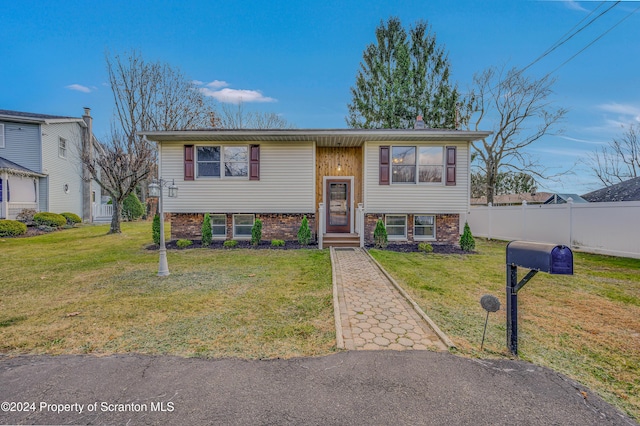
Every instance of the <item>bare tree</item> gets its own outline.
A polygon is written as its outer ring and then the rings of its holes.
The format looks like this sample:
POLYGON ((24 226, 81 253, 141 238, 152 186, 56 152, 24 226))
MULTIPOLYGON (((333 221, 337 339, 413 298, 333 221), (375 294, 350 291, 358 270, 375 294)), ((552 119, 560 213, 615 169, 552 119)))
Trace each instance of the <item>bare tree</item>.
POLYGON ((476 131, 487 121, 492 120, 492 135, 473 145, 476 157, 476 166, 486 178, 486 193, 488 202, 492 202, 499 174, 502 168, 512 172, 523 172, 538 178, 545 178, 546 170, 525 149, 544 136, 551 133, 552 128, 562 120, 566 113, 566 109, 552 107, 550 98, 555 80, 548 75, 538 80, 524 76, 522 72, 514 68, 507 71, 493 67, 474 76, 473 98, 477 106, 473 124, 476 131))
POLYGON ((146 62, 139 52, 133 51, 123 57, 117 54, 113 58, 106 54, 106 63, 115 106, 115 117, 108 143, 100 144, 95 155, 84 155, 82 160, 92 176, 112 199, 114 210, 109 233, 119 233, 122 202, 139 184, 142 196, 140 200, 145 201, 147 179, 152 178, 155 172, 156 148, 138 135, 141 130, 176 130, 212 127, 215 125, 215 115, 212 101, 199 91, 196 86, 177 69, 160 62, 152 63, 146 62))
POLYGON ((640 130, 640 125, 634 125, 632 124, 623 134, 620 138, 615 138, 606 146, 604 146, 589 155, 587 162, 593 174, 606 186, 610 186, 632 178, 640 176, 640 142, 639 138, 640 130))
POLYGON ((243 102, 236 105, 222 104, 220 113, 217 117, 216 126, 227 129, 288 129, 295 128, 295 126, 276 113, 272 112, 261 112, 251 111, 247 112, 244 107, 243 102))
POLYGON ((121 131, 112 127, 110 141, 106 143, 94 142, 94 149, 92 153, 85 149, 82 153, 82 162, 93 178, 112 199, 113 213, 109 233, 121 233, 120 222, 123 202, 130 193, 134 191, 137 185, 151 175, 155 167, 156 150, 146 139, 135 137, 128 137, 121 131))
POLYGON ((144 130, 182 130, 212 127, 215 123, 215 114, 212 102, 188 79, 179 70, 165 63, 150 63, 145 61, 139 52, 133 51, 124 58, 117 54, 112 58, 106 55, 106 61, 110 84, 114 98, 116 119, 125 136, 129 138, 136 136, 137 132, 144 130))

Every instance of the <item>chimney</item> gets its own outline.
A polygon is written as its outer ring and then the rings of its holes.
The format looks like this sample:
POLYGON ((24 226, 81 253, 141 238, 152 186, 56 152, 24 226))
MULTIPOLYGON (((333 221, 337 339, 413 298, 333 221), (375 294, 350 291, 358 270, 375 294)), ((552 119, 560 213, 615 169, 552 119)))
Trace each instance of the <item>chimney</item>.
POLYGON ((422 115, 418 115, 414 124, 414 129, 425 129, 425 124, 423 120, 423 116, 422 115))

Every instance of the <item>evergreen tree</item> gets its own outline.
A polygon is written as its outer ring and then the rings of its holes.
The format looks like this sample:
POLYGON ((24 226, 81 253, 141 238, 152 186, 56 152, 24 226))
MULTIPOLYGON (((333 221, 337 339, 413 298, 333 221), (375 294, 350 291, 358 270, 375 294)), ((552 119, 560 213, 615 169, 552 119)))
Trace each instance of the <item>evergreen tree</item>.
POLYGON ((385 225, 383 221, 379 219, 376 224, 376 227, 374 231, 374 244, 376 248, 386 248, 388 241, 388 236, 385 225))
MULTIPOLYGON (((425 21, 420 21, 407 32, 397 17, 390 17, 386 24, 382 20, 375 33, 376 42, 367 46, 363 53, 363 59, 356 77, 355 85, 351 88, 352 100, 348 106, 350 115, 345 119, 351 128, 412 128, 418 115, 422 115, 426 126, 434 128, 456 128, 456 103, 461 100, 456 85, 449 82, 450 73, 447 53, 443 47, 437 44, 436 38, 425 21)), ((465 112, 470 110, 471 104, 466 101, 465 112)), ((465 121, 469 114, 465 113, 461 120, 465 121)))
POLYGON ((201 230, 202 232, 202 237, 201 241, 203 246, 207 246, 211 245, 212 241, 212 229, 210 216, 209 212, 204 215, 204 218, 201 230))
POLYGON ((305 214, 303 218, 302 222, 297 234, 298 242, 302 245, 307 245, 310 243, 312 235, 311 236, 311 231, 308 224, 308 221, 305 214))
POLYGON ((153 242, 157 245, 161 244, 160 243, 160 217, 157 213, 154 217, 152 224, 152 232, 153 242))
POLYGON ((475 249, 475 241, 472 235, 468 222, 465 222, 464 230, 462 235, 459 241, 459 244, 462 250, 467 251, 471 251, 475 249))
POLYGON ((123 203, 122 212, 122 216, 129 221, 133 221, 139 219, 144 213, 144 207, 135 193, 136 192, 131 192, 125 199, 123 203))

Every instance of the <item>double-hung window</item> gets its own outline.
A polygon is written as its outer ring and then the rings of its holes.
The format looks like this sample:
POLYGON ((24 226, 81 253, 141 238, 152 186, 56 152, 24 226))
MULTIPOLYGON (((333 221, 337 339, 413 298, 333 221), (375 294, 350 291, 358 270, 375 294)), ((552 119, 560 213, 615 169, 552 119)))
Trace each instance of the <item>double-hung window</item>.
POLYGON ((407 215, 385 215, 385 225, 389 241, 390 240, 403 240, 407 238, 407 215))
POLYGON ((251 231, 254 224, 254 218, 255 218, 253 214, 234 214, 233 217, 233 238, 251 238, 251 231))
POLYGON ((212 231, 212 238, 219 238, 223 239, 226 238, 226 214, 214 214, 210 216, 212 231))
POLYGON ((248 146, 225 146, 223 151, 225 175, 227 177, 248 177, 248 146))
POLYGON ((249 159, 248 150, 248 146, 198 146, 196 156, 196 177, 248 177, 249 159))
POLYGON ((416 146, 394 146, 392 149, 392 183, 415 183, 416 171, 416 146))
POLYGON ((435 215, 414 215, 414 240, 430 240, 435 239, 435 215))
POLYGON ((393 146, 391 150, 391 182, 395 184, 438 183, 442 183, 444 170, 444 150, 442 146, 430 146, 426 147, 410 146, 393 146))
POLYGON ((419 155, 418 174, 420 183, 442 183, 444 165, 443 152, 443 147, 419 147, 419 155))
POLYGON ((67 144, 67 143, 66 139, 60 137, 59 140, 59 157, 62 158, 66 158, 67 144))
POLYGON ((220 146, 199 146, 197 149, 197 177, 220 177, 220 161, 221 155, 220 150, 220 146))

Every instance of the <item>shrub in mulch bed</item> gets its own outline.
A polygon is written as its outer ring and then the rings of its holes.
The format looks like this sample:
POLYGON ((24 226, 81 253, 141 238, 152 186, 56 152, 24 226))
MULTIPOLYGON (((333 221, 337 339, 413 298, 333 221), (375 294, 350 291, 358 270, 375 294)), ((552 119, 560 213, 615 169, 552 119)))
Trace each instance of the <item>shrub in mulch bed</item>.
MULTIPOLYGON (((263 249, 278 250, 301 249, 305 248, 310 249, 316 249, 318 244, 302 245, 296 241, 286 241, 284 246, 272 246, 271 241, 262 241, 257 245, 252 245, 250 240, 236 240, 238 244, 232 248, 227 248, 223 247, 224 241, 222 240, 214 240, 209 246, 203 246, 200 240, 193 240, 193 244, 185 248, 178 248, 177 241, 173 240, 165 243, 167 249, 180 249, 205 248, 225 250, 246 249, 263 249)), ((157 249, 159 245, 152 244, 146 248, 153 250, 157 249)))
MULTIPOLYGON (((214 240, 209 246, 203 246, 200 240, 193 240, 193 244, 187 247, 182 248, 177 246, 177 240, 173 240, 166 242, 166 249, 186 250, 196 248, 206 248, 223 250, 248 249, 288 250, 305 249, 316 249, 318 244, 302 245, 296 241, 286 241, 284 246, 273 246, 271 241, 262 241, 256 246, 252 245, 250 240, 236 240, 238 244, 233 248, 224 248, 224 240, 214 240)), ((465 252, 456 245, 440 244, 433 244, 433 254, 473 254, 476 252, 465 252)), ((415 252, 420 252, 418 248, 418 244, 402 244, 390 243, 384 250, 389 251, 410 253, 415 252)), ((158 250, 158 245, 152 244, 146 247, 150 250, 158 250)), ((373 244, 368 244, 365 249, 370 249, 374 248, 373 244)))
MULTIPOLYGON (((433 250, 431 253, 438 254, 473 254, 476 252, 468 252, 464 251, 459 247, 455 245, 447 244, 432 244, 433 250)), ((407 253, 420 252, 418 243, 412 244, 405 244, 389 243, 384 250, 387 251, 402 252, 407 253)), ((370 249, 375 248, 373 244, 368 244, 365 248, 370 249)))

